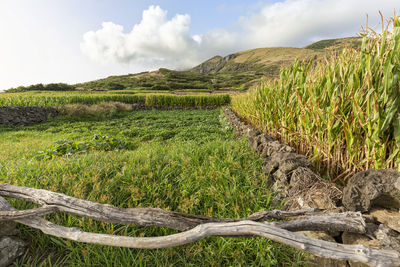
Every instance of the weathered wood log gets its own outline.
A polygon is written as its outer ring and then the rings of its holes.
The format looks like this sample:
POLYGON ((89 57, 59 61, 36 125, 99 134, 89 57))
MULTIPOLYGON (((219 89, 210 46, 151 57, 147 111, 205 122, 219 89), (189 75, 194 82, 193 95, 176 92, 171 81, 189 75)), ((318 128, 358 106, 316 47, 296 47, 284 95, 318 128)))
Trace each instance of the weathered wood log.
MULTIPOLYGON (((302 216, 297 219, 284 222, 262 222, 284 229, 295 232, 298 231, 328 231, 332 232, 339 231, 363 234, 365 231, 365 223, 360 214, 358 213, 347 212, 345 213, 332 214, 326 213, 328 214, 302 216)), ((60 211, 60 209, 56 206, 46 206, 34 209, 26 210, 2 211, 0 210, 0 221, 12 221, 34 217, 38 217, 60 211)), ((250 220, 247 218, 235 220, 231 219, 232 221, 239 221, 250 220)), ((217 218, 211 218, 217 220, 217 218)))
MULTIPOLYGON (((387 267, 400 265, 400 254, 394 251, 377 250, 360 245, 345 245, 314 239, 282 229, 268 224, 246 220, 238 222, 218 223, 208 223, 197 226, 190 230, 181 233, 160 237, 141 237, 141 238, 92 233, 85 232, 78 228, 70 228, 57 225, 38 217, 15 220, 18 222, 40 230, 49 235, 81 242, 131 248, 151 249, 172 247, 187 244, 211 236, 257 236, 267 238, 293 247, 301 250, 309 252, 321 257, 342 260, 347 260, 365 263, 371 266, 378 266, 387 267)), ((3 210, 14 210, 5 200, 0 197, 0 203, 2 203, 3 210)))
POLYGON ((281 219, 286 217, 301 216, 298 220, 294 220, 284 223, 275 223, 276 227, 293 231, 343 231, 357 233, 365 233, 365 223, 360 213, 325 214, 313 209, 296 211, 265 211, 255 213, 246 218, 239 219, 223 218, 215 218, 188 214, 151 208, 139 208, 123 209, 112 206, 74 198, 66 195, 45 190, 14 186, 3 183, 0 187, 0 195, 27 200, 45 206, 35 209, 20 211, 0 211, 0 221, 9 220, 14 220, 44 215, 55 212, 63 212, 105 222, 124 224, 133 224, 139 226, 160 226, 182 231, 191 229, 202 224, 212 222, 233 222, 247 220, 258 221, 262 222, 270 218, 281 219))
POLYGON ((34 217, 39 217, 53 213, 58 212, 60 212, 60 209, 56 206, 45 206, 33 209, 25 210, 4 211, 1 210, 1 204, 0 207, 0 222, 3 221, 14 221, 14 220, 27 218, 34 217))

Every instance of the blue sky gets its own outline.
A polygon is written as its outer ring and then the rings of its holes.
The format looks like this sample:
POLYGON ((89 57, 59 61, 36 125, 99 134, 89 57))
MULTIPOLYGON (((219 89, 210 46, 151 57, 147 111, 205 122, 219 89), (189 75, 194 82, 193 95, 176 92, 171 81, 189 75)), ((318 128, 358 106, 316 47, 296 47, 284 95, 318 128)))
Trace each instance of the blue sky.
POLYGON ((279 1, 265 0, 230 1, 222 0, 185 1, 181 0, 39 0, 0 0, 0 90, 18 86, 38 83, 61 82, 76 83, 118 74, 132 73, 164 67, 179 69, 189 68, 217 54, 224 55, 237 51, 260 47, 279 46, 289 46, 300 47, 321 39, 354 36, 365 23, 365 15, 369 13, 370 23, 377 27, 379 20, 379 9, 387 19, 396 11, 400 11, 400 0, 283 0, 279 1))

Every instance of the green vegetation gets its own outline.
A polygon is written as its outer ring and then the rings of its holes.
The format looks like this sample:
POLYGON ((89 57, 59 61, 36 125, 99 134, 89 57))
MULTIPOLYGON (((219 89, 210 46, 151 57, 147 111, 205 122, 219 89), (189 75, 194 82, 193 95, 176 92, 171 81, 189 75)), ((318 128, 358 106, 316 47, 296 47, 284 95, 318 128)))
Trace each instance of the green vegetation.
POLYGON ((186 95, 182 96, 168 95, 156 94, 158 95, 147 95, 145 104, 151 106, 179 107, 217 107, 226 105, 230 104, 230 95, 225 94, 223 95, 186 95))
POLYGON ((119 102, 131 104, 138 103, 144 103, 145 99, 145 95, 136 95, 128 94, 124 95, 104 94, 96 94, 74 93, 63 93, 39 94, 17 93, 6 93, 0 94, 0 106, 56 106, 60 105, 80 103, 81 104, 94 104, 104 102, 119 102))
MULTIPOLYGON (((225 94, 191 95, 178 95, 154 93, 148 95, 132 93, 131 94, 121 91, 120 94, 116 94, 103 92, 61 92, 45 93, 41 92, 19 93, 8 93, 0 94, 0 106, 62 106, 74 104, 80 104, 80 105, 69 107, 67 112, 68 114, 77 113, 77 114, 102 113, 97 111, 103 109, 109 110, 113 108, 111 103, 107 107, 106 102, 116 102, 131 104, 140 103, 148 105, 164 106, 169 107, 214 107, 226 105, 230 103, 230 95, 225 94), (90 106, 89 105, 102 103, 102 105, 90 106)), ((124 108, 128 108, 120 104, 114 109, 124 108)), ((65 110, 67 108, 60 108, 65 110)))
POLYGON ((121 88, 129 90, 144 91, 142 90, 153 91, 160 90, 164 91, 185 90, 202 90, 203 92, 207 92, 215 90, 226 89, 236 90, 245 88, 244 85, 256 78, 253 74, 237 73, 203 74, 187 71, 176 71, 162 68, 158 71, 116 76, 111 76, 103 79, 75 85, 80 90, 113 90, 111 84, 119 84, 121 88))
POLYGON ((93 150, 108 151, 129 149, 133 149, 132 145, 121 140, 104 136, 96 134, 89 140, 85 141, 72 141, 64 140, 56 141, 54 145, 47 149, 43 151, 39 151, 38 154, 37 159, 52 159, 57 156, 71 156, 75 154, 82 153, 86 153, 93 150))
POLYGON ((356 171, 371 168, 400 168, 400 21, 397 17, 393 22, 395 26, 392 33, 386 31, 381 35, 366 34, 363 39, 361 50, 345 49, 340 55, 331 57, 321 61, 307 63, 298 61, 290 67, 282 70, 279 80, 265 82, 262 86, 232 100, 234 109, 246 119, 272 135, 292 145, 312 157, 319 169, 335 180, 343 182, 356 171))
POLYGON ((310 49, 318 50, 325 49, 337 50, 339 51, 345 48, 345 47, 350 48, 350 47, 354 49, 361 49, 362 39, 361 37, 352 37, 350 38, 333 39, 323 40, 319 41, 305 47, 303 48, 310 49))
POLYGON ((36 91, 73 91, 75 90, 75 86, 66 84, 64 83, 52 83, 44 85, 42 84, 38 84, 27 86, 20 86, 16 88, 12 88, 5 91, 12 93, 13 92, 17 92, 36 91))
MULTIPOLYGON (((249 148, 245 140, 237 140, 218 110, 162 111, 153 111, 116 112, 112 117, 92 116, 75 117, 63 116, 43 124, 25 127, 12 127, 0 126, 0 182, 51 190, 79 198, 114 205, 122 208, 143 207, 152 207, 215 217, 245 217, 254 212, 276 208, 269 203, 273 197, 267 184, 267 179, 262 170, 262 159, 249 148), (50 147, 58 140, 67 140, 78 143, 82 140, 90 140, 96 132, 135 146, 135 150, 89 149, 84 153, 58 155, 49 160, 36 160, 37 153, 50 147)), ((211 238, 176 248, 153 250, 129 249, 79 243, 48 236, 37 230, 20 226, 20 236, 30 241, 29 252, 16 262, 15 266, 164 266, 278 266, 295 266, 304 265, 304 255, 282 245, 260 238, 211 238)), ((69 227, 79 227, 85 231, 130 236, 160 236, 175 233, 175 231, 157 227, 137 227, 103 223, 64 214, 53 214, 45 217, 50 221, 69 227)), ((9 200, 18 209, 33 208, 33 204, 18 200, 9 200)), ((68 143, 66 148, 75 151, 73 143, 68 143)))

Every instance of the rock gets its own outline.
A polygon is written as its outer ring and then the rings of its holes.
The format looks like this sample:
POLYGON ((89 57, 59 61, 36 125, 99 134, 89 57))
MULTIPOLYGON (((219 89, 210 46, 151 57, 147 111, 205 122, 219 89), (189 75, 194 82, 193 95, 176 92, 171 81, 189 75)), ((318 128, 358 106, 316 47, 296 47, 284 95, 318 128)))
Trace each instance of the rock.
POLYGON ((387 170, 389 169, 379 170, 373 169, 357 173, 349 179, 348 183, 343 192, 343 204, 348 210, 365 212, 369 211, 371 207, 381 207, 391 209, 391 208, 398 209, 400 208, 400 174, 394 170, 387 170))
POLYGON ((297 209, 316 208, 324 210, 337 210, 337 204, 342 197, 342 191, 334 184, 324 180, 308 168, 300 167, 292 172, 288 189, 288 205, 290 210, 297 209))
POLYGON ((311 166, 311 162, 305 156, 294 153, 286 152, 274 152, 271 156, 266 158, 265 163, 264 161, 265 166, 264 170, 268 177, 268 183, 272 186, 273 190, 280 193, 276 197, 281 199, 288 197, 288 190, 291 176, 293 171, 299 167, 303 167, 307 168, 311 166))
POLYGON ((268 177, 274 181, 272 182, 278 181, 283 184, 288 184, 291 172, 300 167, 308 168, 312 166, 311 161, 307 159, 307 157, 295 153, 285 152, 275 152, 268 158, 266 158, 265 165, 265 171, 268 177))
POLYGON ((369 247, 377 249, 393 250, 400 251, 400 234, 394 231, 384 224, 380 224, 379 226, 369 223, 367 223, 367 234, 365 235, 344 232, 342 235, 343 244, 360 244, 369 247))
POLYGON ((273 141, 272 138, 267 135, 260 135, 260 137, 258 139, 258 145, 256 149, 256 152, 259 154, 261 154, 264 148, 266 147, 273 141))
POLYGON ((375 239, 371 239, 364 235, 360 234, 345 232, 343 232, 342 237, 343 244, 358 244, 374 248, 379 249, 379 241, 375 239))
POLYGON ((259 134, 260 136, 260 132, 254 129, 252 128, 254 127, 245 127, 248 128, 244 130, 244 135, 249 138, 252 137, 254 138, 258 136, 259 134))
POLYGON ((321 231, 299 231, 298 233, 311 238, 327 241, 332 242, 336 242, 334 238, 332 236, 325 232, 321 231))
POLYGON ((0 222, 0 237, 5 236, 9 236, 18 234, 18 229, 17 231, 15 222, 0 222))
POLYGON ((26 244, 25 242, 15 237, 10 237, 6 236, 8 237, 0 237, 0 267, 3 267, 11 265, 17 258, 24 254, 25 250, 26 244))
POLYGON ((277 141, 271 141, 273 142, 268 142, 262 149, 262 150, 258 152, 264 157, 268 157, 272 155, 273 153, 278 152, 290 152, 294 153, 295 151, 295 149, 289 146, 282 144, 277 141))
POLYGON ((388 227, 400 233, 400 212, 382 209, 375 209, 370 212, 370 215, 374 217, 378 222, 386 224, 388 227))
POLYGON ((400 234, 394 231, 384 224, 380 224, 378 228, 375 232, 374 234, 378 241, 381 249, 392 250, 400 251, 400 234))
POLYGON ((263 147, 269 142, 272 140, 271 138, 266 135, 260 134, 259 135, 253 136, 248 136, 249 146, 250 147, 258 152, 262 151, 263 147))

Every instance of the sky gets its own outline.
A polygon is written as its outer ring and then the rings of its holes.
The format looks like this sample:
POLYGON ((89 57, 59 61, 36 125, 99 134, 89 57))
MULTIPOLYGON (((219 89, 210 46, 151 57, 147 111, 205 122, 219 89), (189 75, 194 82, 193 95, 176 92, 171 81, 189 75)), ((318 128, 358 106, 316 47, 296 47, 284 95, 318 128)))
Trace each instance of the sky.
POLYGON ((188 69, 215 55, 224 56, 234 52, 261 47, 283 46, 300 47, 322 39, 356 36, 365 24, 367 13, 369 18, 369 25, 379 31, 380 27, 379 10, 387 20, 400 10, 400 0, 243 0, 204 0, 200 1, 168 0, 151 1, 147 0, 0 0, 0 91, 8 88, 39 83, 63 82, 76 83, 97 79, 113 75, 125 74, 153 70, 163 67, 174 69, 188 69))

